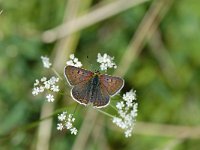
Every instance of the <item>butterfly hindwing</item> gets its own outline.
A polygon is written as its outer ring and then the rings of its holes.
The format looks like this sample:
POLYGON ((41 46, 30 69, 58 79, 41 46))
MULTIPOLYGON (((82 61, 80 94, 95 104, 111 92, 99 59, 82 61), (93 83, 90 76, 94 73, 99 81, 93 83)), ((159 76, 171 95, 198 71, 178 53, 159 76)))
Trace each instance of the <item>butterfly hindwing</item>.
POLYGON ((71 91, 71 96, 72 94, 73 99, 80 103, 85 105, 88 104, 90 98, 89 97, 89 92, 90 82, 83 82, 73 87, 71 91))
POLYGON ((108 105, 110 97, 107 91, 104 86, 100 83, 100 87, 99 85, 98 87, 94 93, 95 95, 94 94, 93 106, 97 107, 98 108, 104 107, 108 105))
POLYGON ((116 94, 122 89, 124 85, 124 81, 123 79, 119 77, 115 77, 107 75, 103 75, 105 74, 101 75, 100 76, 100 83, 103 84, 103 85, 107 91, 110 96, 114 96, 116 94))
POLYGON ((82 82, 86 82, 90 80, 93 77, 94 73, 90 71, 89 71, 79 68, 72 66, 66 66, 64 72, 65 75, 69 83, 69 84, 73 86, 78 84, 82 82))

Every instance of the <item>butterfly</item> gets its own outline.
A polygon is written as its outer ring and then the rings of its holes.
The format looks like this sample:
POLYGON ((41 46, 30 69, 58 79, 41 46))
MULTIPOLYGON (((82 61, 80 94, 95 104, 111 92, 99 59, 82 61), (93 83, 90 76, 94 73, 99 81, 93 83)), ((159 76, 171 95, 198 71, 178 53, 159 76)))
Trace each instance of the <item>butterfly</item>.
POLYGON ((124 85, 124 81, 122 78, 118 77, 111 76, 104 74, 100 74, 98 71, 93 73, 93 72, 80 68, 72 66, 66 66, 64 69, 64 74, 70 86, 72 86, 71 93, 72 98, 79 103, 85 105, 92 103, 94 107, 99 108, 100 108, 104 107, 108 105, 110 101, 110 97, 115 95, 122 89, 124 85))

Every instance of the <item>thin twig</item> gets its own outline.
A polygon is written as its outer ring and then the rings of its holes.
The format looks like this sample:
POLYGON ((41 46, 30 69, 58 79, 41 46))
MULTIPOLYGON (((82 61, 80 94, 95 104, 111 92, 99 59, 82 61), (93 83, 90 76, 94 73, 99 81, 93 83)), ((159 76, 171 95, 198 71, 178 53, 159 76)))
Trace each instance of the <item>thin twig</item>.
POLYGON ((102 124, 102 122, 105 122, 105 116, 98 116, 98 119, 96 123, 97 124, 92 131, 92 138, 94 142, 93 142, 96 146, 97 144, 97 149, 102 150, 100 149, 105 150, 110 150, 109 146, 105 133, 105 128, 101 128, 103 127, 98 125, 98 124, 102 124))
POLYGON ((177 145, 181 144, 184 140, 185 139, 170 139, 170 140, 166 142, 168 143, 166 143, 161 147, 154 149, 157 150, 174 150, 177 145))
MULTIPOLYGON (((36 150, 48 150, 49 148, 49 143, 51 135, 52 119, 53 118, 49 118, 44 121, 40 122, 38 129, 38 135, 36 147, 36 150)), ((47 117, 50 113, 51 115, 54 109, 54 105, 51 103, 44 103, 41 109, 40 119, 41 118, 47 117)))
POLYGON ((115 73, 116 74, 120 76, 124 76, 128 70, 133 61, 136 59, 141 52, 146 40, 150 38, 158 26, 160 22, 167 12, 168 10, 171 6, 172 0, 155 0, 152 4, 149 9, 145 15, 138 28, 136 32, 132 38, 129 45, 122 58, 115 73), (156 20, 156 25, 155 23, 156 20))
POLYGON ((136 125, 134 132, 135 134, 139 134, 151 136, 158 136, 169 137, 183 139, 185 138, 198 139, 200 138, 200 126, 188 126, 174 125, 170 125, 160 124, 152 123, 138 122, 136 125))
MULTIPOLYGON (((188 126, 178 125, 162 124, 147 122, 137 122, 137 123, 134 130, 134 134, 149 136, 154 136, 171 138, 182 139, 200 139, 200 126, 188 126)), ((120 128, 119 128, 113 124, 109 124, 109 126, 108 126, 110 129, 120 131, 120 128)), ((98 124, 101 126, 102 126, 102 124, 98 124)))
POLYGON ((180 85, 180 81, 178 77, 179 75, 177 71, 177 68, 171 57, 169 53, 165 47, 162 41, 161 40, 161 36, 159 31, 157 30, 156 30, 152 37, 151 39, 150 37, 149 43, 148 41, 151 50, 155 57, 158 61, 161 69, 162 70, 164 75, 168 80, 171 86, 176 87, 180 85))
POLYGON ((60 75, 55 69, 56 68, 51 67, 53 68, 51 68, 54 73, 56 74, 59 79, 63 80, 63 79, 60 75))
POLYGON ((85 15, 70 21, 63 24, 59 26, 49 30, 45 31, 42 35, 42 39, 43 41, 48 43, 53 42, 58 39, 60 39, 73 33, 81 30, 94 24, 104 20, 120 13, 126 10, 143 3, 149 0, 118 0, 111 3, 96 9, 85 15))
POLYGON ((87 112, 86 114, 80 130, 75 142, 72 148, 72 150, 81 150, 85 149, 85 147, 91 132, 92 131, 95 124, 96 119, 97 117, 97 113, 93 108, 89 107, 87 112))

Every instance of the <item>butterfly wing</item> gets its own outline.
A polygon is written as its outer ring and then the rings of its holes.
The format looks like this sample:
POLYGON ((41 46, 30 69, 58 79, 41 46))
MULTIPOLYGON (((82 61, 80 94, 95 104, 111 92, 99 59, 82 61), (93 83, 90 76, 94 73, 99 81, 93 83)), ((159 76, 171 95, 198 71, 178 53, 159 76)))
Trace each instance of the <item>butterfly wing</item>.
POLYGON ((89 99, 89 94, 90 82, 82 82, 72 88, 71 93, 72 98, 76 101, 81 104, 86 105, 89 103, 90 97, 89 99))
POLYGON ((108 76, 110 75, 106 75, 102 74, 104 75, 100 75, 100 83, 102 84, 101 91, 103 86, 104 87, 103 90, 104 88, 108 91, 107 92, 110 96, 114 96, 116 94, 123 88, 124 84, 124 80, 122 78, 118 77, 108 76))
POLYGON ((71 95, 73 99, 79 103, 80 103, 84 105, 88 104, 89 100, 89 90, 92 78, 93 78, 94 73, 90 71, 89 71, 79 68, 72 66, 66 66, 64 70, 64 74, 69 84, 73 87, 71 91, 71 95))
POLYGON ((64 70, 64 74, 67 80, 71 86, 73 86, 77 85, 82 82, 87 82, 87 81, 91 80, 94 74, 93 72, 82 69, 77 67, 71 66, 66 66, 64 70))
POLYGON ((107 91, 104 86, 100 83, 100 84, 96 89, 94 93, 93 102, 93 106, 99 108, 107 106, 109 103, 110 96, 109 95, 107 91))

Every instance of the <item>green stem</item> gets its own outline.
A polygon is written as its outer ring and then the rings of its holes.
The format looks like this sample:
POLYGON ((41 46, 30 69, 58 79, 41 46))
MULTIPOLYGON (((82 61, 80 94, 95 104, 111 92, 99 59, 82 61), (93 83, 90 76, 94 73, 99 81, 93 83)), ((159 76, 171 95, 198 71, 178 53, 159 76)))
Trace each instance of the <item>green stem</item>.
POLYGON ((116 117, 106 112, 99 109, 95 109, 98 111, 104 114, 105 115, 109 116, 109 117, 113 118, 116 117))
POLYGON ((63 80, 63 79, 56 70, 52 67, 53 68, 51 68, 54 73, 62 80, 63 80))
POLYGON ((111 107, 118 112, 119 111, 115 108, 117 107, 114 107, 111 103, 110 105, 111 107))
POLYGON ((41 122, 45 120, 50 118, 59 113, 67 110, 67 107, 65 107, 60 109, 59 109, 54 112, 52 112, 54 113, 50 115, 39 120, 26 125, 24 125, 20 127, 16 128, 8 133, 6 134, 0 135, 0 139, 3 138, 5 138, 5 140, 8 139, 13 136, 18 132, 21 131, 25 131, 31 129, 35 127, 41 122))

